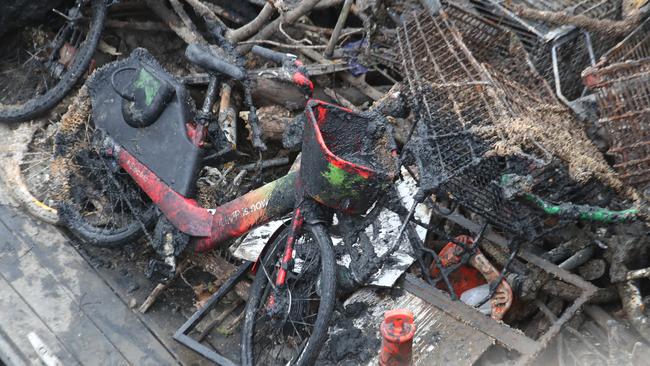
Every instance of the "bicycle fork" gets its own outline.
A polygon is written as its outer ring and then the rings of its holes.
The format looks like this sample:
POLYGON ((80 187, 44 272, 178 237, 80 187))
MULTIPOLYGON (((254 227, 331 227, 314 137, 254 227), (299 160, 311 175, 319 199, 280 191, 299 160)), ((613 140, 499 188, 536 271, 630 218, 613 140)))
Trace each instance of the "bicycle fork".
POLYGON ((281 287, 285 284, 288 270, 291 270, 292 265, 293 249, 296 239, 304 222, 304 218, 300 208, 295 208, 293 216, 290 231, 287 240, 284 253, 283 254, 275 283, 276 287, 281 287))

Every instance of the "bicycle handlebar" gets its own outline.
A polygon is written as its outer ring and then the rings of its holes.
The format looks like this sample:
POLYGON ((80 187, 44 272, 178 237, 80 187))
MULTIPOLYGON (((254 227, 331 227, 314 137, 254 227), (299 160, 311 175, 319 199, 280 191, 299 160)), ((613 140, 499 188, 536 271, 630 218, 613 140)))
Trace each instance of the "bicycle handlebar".
POLYGON ((224 74, 236 80, 243 80, 246 76, 246 72, 241 68, 229 62, 214 52, 208 47, 202 45, 196 44, 191 44, 186 48, 185 55, 188 60, 197 65, 207 70, 224 74))

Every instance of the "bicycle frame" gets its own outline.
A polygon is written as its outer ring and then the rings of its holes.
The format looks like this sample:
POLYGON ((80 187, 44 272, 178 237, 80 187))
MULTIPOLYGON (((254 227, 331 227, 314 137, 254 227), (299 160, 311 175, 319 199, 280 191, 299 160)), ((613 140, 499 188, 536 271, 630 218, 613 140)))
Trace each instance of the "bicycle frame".
POLYGON ((302 213, 296 204, 305 194, 324 206, 353 213, 365 211, 372 203, 385 182, 392 181, 395 175, 377 172, 367 167, 348 162, 333 154, 327 147, 319 130, 319 124, 325 124, 326 114, 335 115, 327 109, 334 109, 340 113, 354 113, 346 109, 316 100, 309 100, 307 109, 309 125, 306 129, 304 147, 305 159, 309 167, 301 179, 299 169, 295 168, 282 178, 278 179, 214 209, 200 207, 195 200, 184 196, 174 190, 129 152, 117 144, 109 136, 104 139, 105 149, 115 157, 120 166, 127 172, 173 225, 180 231, 193 237, 191 246, 197 253, 215 248, 220 242, 241 236, 255 227, 287 214, 294 208, 294 231, 297 232, 302 221, 302 213), (311 106, 317 111, 319 116, 315 116, 311 106))
POLYGON ((264 224, 272 219, 285 215, 293 210, 295 201, 294 188, 297 183, 297 174, 295 170, 280 178, 214 209, 208 209, 199 206, 196 200, 182 196, 166 184, 150 170, 127 151, 116 144, 112 144, 111 149, 119 164, 134 180, 174 226, 180 231, 193 237, 191 246, 195 251, 200 252, 212 249, 223 241, 241 236, 255 227, 264 224))

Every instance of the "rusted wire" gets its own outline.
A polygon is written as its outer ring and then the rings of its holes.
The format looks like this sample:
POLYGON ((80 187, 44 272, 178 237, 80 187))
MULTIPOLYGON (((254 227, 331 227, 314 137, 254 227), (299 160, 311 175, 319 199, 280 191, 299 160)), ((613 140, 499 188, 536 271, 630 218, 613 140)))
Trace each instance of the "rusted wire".
POLYGON ((650 113, 650 58, 635 61, 620 62, 603 68, 590 68, 584 72, 585 83, 595 89, 600 113, 600 122, 605 128, 609 134, 611 145, 608 153, 614 156, 616 161, 614 167, 617 171, 621 180, 633 187, 641 186, 650 180, 650 113))
POLYGON ((647 18, 642 24, 633 31, 624 39, 618 44, 604 54, 599 61, 597 65, 599 67, 604 67, 622 61, 639 60, 650 57, 650 38, 648 35, 650 32, 650 18, 647 18))
MULTIPOLYGON (((516 14, 515 8, 523 6, 542 11, 564 12, 575 15, 582 15, 596 19, 617 19, 620 14, 620 0, 607 1, 603 0, 551 0, 539 1, 517 0, 506 1, 500 0, 470 0, 479 13, 485 18, 514 32, 523 44, 537 70, 549 82, 554 82, 554 77, 551 50, 555 42, 563 38, 567 40, 558 44, 557 49, 559 68, 559 78, 564 96, 569 100, 575 100, 583 94, 583 88, 579 81, 581 71, 586 67, 590 66, 589 46, 583 37, 570 35, 578 31, 574 26, 562 26, 521 17, 516 14)), ((592 35, 593 50, 597 58, 619 41, 621 37, 592 35)))

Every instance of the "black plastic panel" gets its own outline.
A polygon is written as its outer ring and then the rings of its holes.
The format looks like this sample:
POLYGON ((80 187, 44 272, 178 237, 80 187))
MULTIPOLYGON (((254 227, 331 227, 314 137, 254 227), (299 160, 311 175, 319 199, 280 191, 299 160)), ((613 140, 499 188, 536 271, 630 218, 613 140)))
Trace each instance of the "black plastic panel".
POLYGON ((89 87, 92 99, 93 117, 96 127, 105 131, 116 143, 124 148, 150 169, 175 191, 186 197, 191 197, 194 193, 196 177, 203 153, 202 149, 192 144, 187 135, 186 123, 193 120, 194 108, 187 91, 181 83, 168 74, 145 49, 137 49, 127 58, 107 65, 96 71, 89 83, 89 87), (114 76, 115 87, 122 91, 127 90, 141 64, 147 65, 148 71, 154 70, 156 77, 168 83, 174 88, 175 92, 156 121, 147 127, 135 128, 126 123, 122 114, 122 98, 112 87, 111 78, 115 71, 123 69, 114 76))

